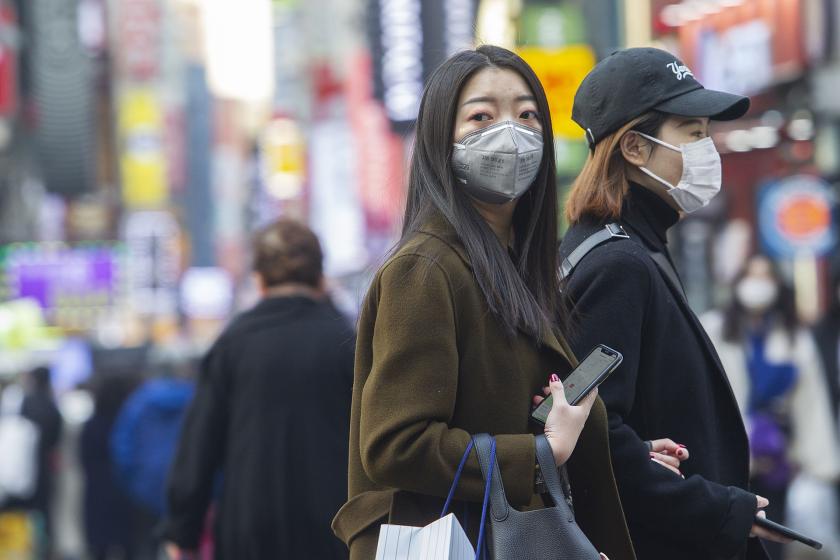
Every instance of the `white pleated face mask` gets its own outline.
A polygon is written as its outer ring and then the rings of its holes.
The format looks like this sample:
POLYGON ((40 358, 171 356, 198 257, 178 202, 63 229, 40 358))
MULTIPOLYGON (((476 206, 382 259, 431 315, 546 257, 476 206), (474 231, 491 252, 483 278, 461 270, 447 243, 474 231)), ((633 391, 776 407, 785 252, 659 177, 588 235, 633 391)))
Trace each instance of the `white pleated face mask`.
POLYGON ((719 153, 710 137, 694 142, 686 144, 682 144, 678 147, 638 131, 633 131, 641 136, 667 148, 681 153, 683 166, 681 179, 677 185, 673 185, 641 165, 639 169, 668 188, 668 193, 685 213, 692 213, 706 206, 721 191, 722 177, 721 162, 719 153))

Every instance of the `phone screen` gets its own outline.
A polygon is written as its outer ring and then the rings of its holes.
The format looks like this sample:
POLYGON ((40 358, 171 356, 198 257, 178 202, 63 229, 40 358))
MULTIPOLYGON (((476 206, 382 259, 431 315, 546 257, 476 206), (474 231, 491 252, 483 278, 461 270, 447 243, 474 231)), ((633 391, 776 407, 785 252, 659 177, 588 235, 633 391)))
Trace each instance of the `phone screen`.
POLYGON ((582 392, 586 390, 597 378, 605 372, 608 372, 616 361, 617 357, 615 353, 606 353, 604 349, 599 347, 588 356, 569 376, 563 383, 566 400, 571 404, 575 404, 583 397, 582 392))
MULTIPOLYGON (((622 355, 616 351, 602 345, 595 348, 563 382, 566 400, 571 404, 576 404, 585 397, 588 392, 607 377, 622 361, 622 355)), ((544 424, 553 402, 553 398, 549 395, 531 414, 534 419, 544 424)))

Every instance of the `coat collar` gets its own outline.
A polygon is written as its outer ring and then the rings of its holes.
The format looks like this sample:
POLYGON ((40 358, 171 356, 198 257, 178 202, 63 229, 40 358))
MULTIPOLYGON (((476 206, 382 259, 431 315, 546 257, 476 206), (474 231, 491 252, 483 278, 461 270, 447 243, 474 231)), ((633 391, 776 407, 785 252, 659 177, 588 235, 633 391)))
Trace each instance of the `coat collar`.
POLYGON ((667 231, 679 221, 679 213, 672 208, 659 197, 647 189, 632 182, 623 206, 621 218, 622 222, 630 225, 644 240, 646 244, 656 251, 665 252, 667 245, 667 231))
POLYGON ((472 266, 468 255, 459 236, 450 222, 444 217, 438 213, 434 213, 419 229, 420 233, 436 238, 441 241, 454 251, 469 269, 472 270, 472 266))
MULTIPOLYGON (((437 238, 453 250, 471 271, 473 271, 469 257, 461 240, 454 228, 441 214, 433 214, 419 230, 420 233, 437 238)), ((577 360, 567 342, 562 337, 558 337, 548 331, 539 342, 565 358, 574 368, 577 364, 577 360)), ((524 337, 529 335, 522 333, 524 337)))

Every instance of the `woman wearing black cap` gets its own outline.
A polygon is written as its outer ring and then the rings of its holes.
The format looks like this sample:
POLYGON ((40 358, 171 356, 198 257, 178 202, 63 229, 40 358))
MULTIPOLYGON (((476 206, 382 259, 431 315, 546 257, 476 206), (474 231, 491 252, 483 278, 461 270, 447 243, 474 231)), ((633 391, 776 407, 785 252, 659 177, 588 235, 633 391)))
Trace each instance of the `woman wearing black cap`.
MULTIPOLYGON (((573 350, 579 354, 601 342, 624 353, 623 365, 600 387, 608 411, 613 465, 637 556, 646 559, 764 559, 767 555, 755 537, 776 538, 752 524, 757 512, 768 503, 747 490, 749 471, 748 443, 737 405, 717 355, 687 301, 667 249, 665 232, 683 216, 704 206, 721 190, 720 158, 709 135, 709 121, 740 118, 750 106, 747 98, 704 89, 685 65, 665 51, 644 47, 617 52, 599 63, 585 79, 576 95, 572 118, 585 129, 592 153, 574 185, 565 211, 572 226, 561 246, 562 274, 567 278, 564 290, 574 306, 573 350), (665 433, 691 450, 691 459, 681 466, 685 479, 652 463, 647 442, 665 433)), ((677 456, 687 458, 685 448, 677 456)))

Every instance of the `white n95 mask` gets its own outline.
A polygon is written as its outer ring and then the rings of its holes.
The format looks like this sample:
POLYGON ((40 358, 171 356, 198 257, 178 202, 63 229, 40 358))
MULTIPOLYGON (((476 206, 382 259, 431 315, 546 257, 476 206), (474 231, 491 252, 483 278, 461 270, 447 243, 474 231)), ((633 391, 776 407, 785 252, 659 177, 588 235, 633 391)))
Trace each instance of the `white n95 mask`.
POLYGON ((459 142, 454 143, 452 158, 453 173, 470 195, 484 202, 502 204, 517 199, 529 189, 538 174, 543 154, 543 140, 541 131, 509 121, 505 121, 465 135, 459 142))
POLYGON ((719 153, 710 137, 677 147, 661 140, 637 131, 633 131, 637 134, 667 148, 682 153, 682 176, 678 184, 674 186, 645 167, 640 165, 640 170, 667 187, 669 194, 683 211, 687 213, 692 213, 707 205, 721 191, 722 177, 721 162, 719 153))

